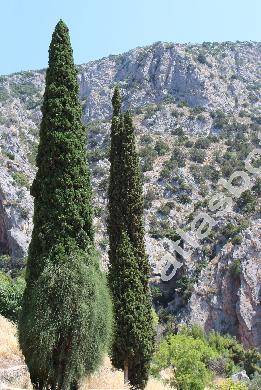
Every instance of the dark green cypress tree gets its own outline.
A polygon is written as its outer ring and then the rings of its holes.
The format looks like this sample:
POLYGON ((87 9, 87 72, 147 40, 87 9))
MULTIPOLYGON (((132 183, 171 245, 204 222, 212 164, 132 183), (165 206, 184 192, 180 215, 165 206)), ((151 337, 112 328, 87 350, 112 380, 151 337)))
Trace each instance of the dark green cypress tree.
POLYGON ((109 257, 114 259, 119 237, 122 224, 123 211, 122 208, 122 185, 120 185, 122 178, 122 141, 124 121, 123 116, 121 113, 121 100, 119 88, 116 86, 112 100, 113 106, 113 114, 111 128, 110 168, 110 175, 108 196, 109 198, 109 238, 110 242, 109 257))
POLYGON ((19 325, 19 339, 30 373, 32 382, 35 388, 43 389, 52 388, 65 390, 75 388, 82 376, 91 373, 100 362, 109 338, 111 319, 111 305, 105 278, 99 267, 99 260, 95 251, 93 234, 90 176, 86 158, 86 130, 81 121, 82 113, 81 106, 78 98, 79 90, 68 28, 61 20, 54 30, 49 51, 49 65, 46 75, 46 86, 42 110, 43 114, 40 131, 40 141, 37 158, 38 170, 31 191, 34 198, 34 227, 30 244, 26 274, 26 286, 21 317, 19 325))
POLYGON ((124 370, 125 376, 133 388, 144 389, 147 382, 150 363, 153 350, 153 344, 154 334, 152 322, 152 311, 148 284, 149 272, 149 265, 144 246, 143 205, 142 184, 138 158, 135 145, 134 129, 130 113, 121 114, 119 89, 116 87, 113 98, 113 114, 111 130, 111 138, 109 198, 109 211, 108 228, 110 244, 109 258, 110 262, 109 271, 109 278, 113 299, 115 315, 115 332, 112 353, 112 362, 115 367, 124 370))

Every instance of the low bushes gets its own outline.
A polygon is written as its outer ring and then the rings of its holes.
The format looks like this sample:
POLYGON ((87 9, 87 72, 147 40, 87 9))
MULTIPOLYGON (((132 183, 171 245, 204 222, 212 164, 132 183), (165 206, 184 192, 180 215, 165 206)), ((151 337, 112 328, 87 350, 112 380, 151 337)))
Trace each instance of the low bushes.
POLYGON ((212 141, 208 138, 206 137, 202 138, 204 137, 200 138, 198 138, 195 143, 195 147, 201 149, 206 149, 210 146, 211 142, 212 141))
POLYGON ((186 158, 185 154, 180 148, 176 147, 172 150, 171 161, 179 167, 183 167, 185 166, 186 158))
POLYGON ((25 287, 25 283, 24 278, 20 277, 13 279, 4 273, 5 272, 0 271, 0 314, 5 317, 12 321, 17 321, 20 313, 23 293, 25 287))
POLYGON ((190 152, 190 159, 198 163, 203 163, 206 157, 206 153, 205 150, 201 149, 192 148, 190 152))
POLYGON ((245 190, 238 199, 236 204, 239 209, 244 212, 254 212, 257 210, 258 202, 257 198, 254 193, 250 190, 245 190))
POLYGON ((169 152, 169 147, 167 143, 162 140, 158 140, 158 142, 157 140, 154 148, 158 155, 158 156, 162 156, 169 152))
MULTIPOLYGON (((152 365, 152 374, 159 377, 161 371, 167 368, 171 369, 172 373, 169 380, 170 384, 181 390, 204 390, 206 386, 210 385, 213 377, 218 374, 219 376, 228 377, 233 373, 241 370, 245 370, 248 376, 253 379, 249 384, 249 389, 256 389, 260 387, 253 387, 255 382, 260 384, 260 368, 259 364, 261 356, 256 349, 244 350, 243 346, 232 337, 228 336, 223 336, 218 333, 213 331, 207 334, 198 326, 189 327, 185 326, 181 328, 178 334, 169 335, 159 344, 154 357, 152 365)), ((243 390, 248 388, 247 385, 240 383, 234 384, 228 379, 218 386, 212 385, 211 389, 234 390, 243 390)))
POLYGON ((30 185, 29 181, 27 177, 24 173, 20 172, 12 172, 12 177, 16 184, 22 187, 27 187, 25 188, 29 189, 30 185))
POLYGON ((207 343, 200 339, 195 339, 191 336, 183 334, 168 336, 168 337, 160 343, 159 347, 154 357, 152 365, 152 374, 159 375, 160 371, 169 367, 175 367, 173 374, 170 379, 171 386, 176 387, 181 390, 192 389, 199 390, 204 389, 206 385, 210 383, 212 376, 206 365, 208 359, 213 358, 218 354, 208 346, 207 343))

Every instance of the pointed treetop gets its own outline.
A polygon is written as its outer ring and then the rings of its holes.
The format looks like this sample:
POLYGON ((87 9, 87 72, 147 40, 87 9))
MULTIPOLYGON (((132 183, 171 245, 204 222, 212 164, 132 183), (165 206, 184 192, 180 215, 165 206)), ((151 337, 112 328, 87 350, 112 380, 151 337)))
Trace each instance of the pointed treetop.
POLYGON ((118 86, 116 86, 114 90, 114 93, 112 98, 113 112, 113 116, 118 116, 120 114, 121 106, 121 99, 120 90, 118 86))
POLYGON ((53 34, 53 38, 54 36, 62 38, 62 36, 67 35, 69 36, 69 29, 65 23, 61 18, 58 23, 56 25, 53 34))
POLYGON ((68 63, 68 59, 73 65, 73 53, 70 40, 69 31, 67 26, 62 19, 57 24, 52 35, 51 43, 49 49, 49 67, 54 61, 59 62, 61 66, 64 62, 68 63))
POLYGON ((62 28, 68 28, 65 22, 61 19, 60 19, 58 23, 56 25, 55 29, 62 28))

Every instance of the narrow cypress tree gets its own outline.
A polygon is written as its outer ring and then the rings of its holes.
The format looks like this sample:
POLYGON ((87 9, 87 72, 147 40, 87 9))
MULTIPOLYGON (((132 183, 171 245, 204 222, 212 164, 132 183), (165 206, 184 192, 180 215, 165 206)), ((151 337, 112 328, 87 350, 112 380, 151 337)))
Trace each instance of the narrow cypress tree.
POLYGON ((108 206, 109 210, 109 238, 110 242, 109 257, 114 258, 117 247, 121 229, 123 216, 122 203, 122 187, 121 183, 122 177, 122 142, 124 121, 121 112, 121 100, 119 88, 116 86, 112 100, 113 108, 113 114, 111 128, 110 168, 109 190, 108 192, 109 202, 108 206))
POLYGON ((149 271, 149 266, 144 247, 143 209, 142 185, 138 157, 136 152, 134 130, 130 113, 122 115, 120 107, 120 95, 116 87, 112 101, 114 107, 111 130, 111 138, 109 198, 109 212, 108 229, 110 242, 109 263, 109 278, 113 299, 115 315, 115 334, 112 352, 112 362, 115 367, 124 370, 125 376, 125 381, 129 381, 132 387, 136 389, 144 389, 148 379, 148 374, 151 357, 153 350, 153 330, 151 305, 148 285, 149 271))
POLYGON ((29 250, 26 278, 26 286, 21 317, 19 325, 19 341, 29 369, 32 382, 35 388, 42 389, 52 388, 65 390, 76 388, 81 377, 92 372, 100 362, 108 340, 111 318, 111 306, 106 281, 99 267, 99 261, 94 248, 90 177, 86 157, 86 131, 81 122, 81 107, 78 97, 79 90, 76 70, 74 64, 68 29, 64 22, 60 20, 54 31, 49 51, 49 65, 46 75, 46 86, 42 110, 43 116, 40 131, 40 141, 37 158, 38 171, 31 190, 34 200, 34 227, 29 250))

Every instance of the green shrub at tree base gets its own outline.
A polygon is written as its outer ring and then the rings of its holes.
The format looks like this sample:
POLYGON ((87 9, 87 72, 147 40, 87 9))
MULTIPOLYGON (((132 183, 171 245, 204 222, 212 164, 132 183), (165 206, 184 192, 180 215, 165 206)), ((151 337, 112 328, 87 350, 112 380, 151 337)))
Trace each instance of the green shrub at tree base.
POLYGON ((0 314, 10 320, 16 322, 18 321, 21 310, 22 304, 22 300, 25 286, 25 282, 24 278, 20 276, 15 279, 13 279, 8 275, 0 271, 0 314))
POLYGON ((261 354, 255 349, 245 350, 243 346, 234 338, 230 336, 225 336, 213 331, 207 334, 198 325, 186 326, 181 327, 178 334, 167 336, 160 342, 154 355, 151 371, 154 376, 160 376, 161 371, 171 367, 173 374, 170 378, 170 383, 178 389, 185 390, 195 389, 196 390, 204 390, 208 385, 210 389, 247 389, 248 384, 250 389, 259 389, 259 387, 255 388, 255 383, 260 383, 260 368, 261 354), (231 374, 245 369, 247 374, 252 380, 246 384, 239 383, 234 385, 240 387, 230 387, 232 383, 229 379, 223 384, 229 387, 220 387, 212 384, 212 378, 217 375, 223 377, 230 377, 231 374))
POLYGON ((159 375, 160 371, 171 366, 174 367, 173 371, 173 375, 170 379, 171 385, 181 390, 203 390, 211 381, 213 375, 207 367, 206 362, 207 364, 208 359, 212 359, 218 355, 214 350, 210 348, 204 340, 198 339, 194 339, 193 337, 181 334, 169 336, 161 342, 155 354, 153 361, 151 370, 152 374, 156 376, 159 375))

